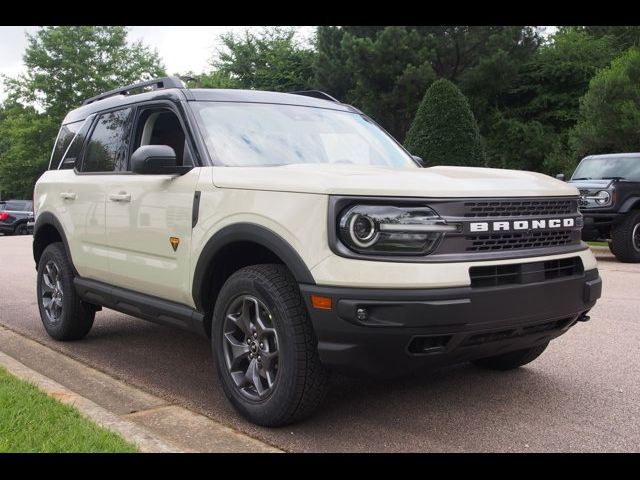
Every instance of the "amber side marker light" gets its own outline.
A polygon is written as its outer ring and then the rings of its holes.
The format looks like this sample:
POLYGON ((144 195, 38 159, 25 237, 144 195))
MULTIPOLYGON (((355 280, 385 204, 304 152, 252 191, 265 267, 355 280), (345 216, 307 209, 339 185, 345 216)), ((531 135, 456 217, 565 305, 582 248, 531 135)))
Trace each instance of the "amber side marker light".
POLYGON ((311 302, 313 307, 317 309, 330 310, 332 309, 332 297, 326 297, 315 295, 311 295, 311 302))

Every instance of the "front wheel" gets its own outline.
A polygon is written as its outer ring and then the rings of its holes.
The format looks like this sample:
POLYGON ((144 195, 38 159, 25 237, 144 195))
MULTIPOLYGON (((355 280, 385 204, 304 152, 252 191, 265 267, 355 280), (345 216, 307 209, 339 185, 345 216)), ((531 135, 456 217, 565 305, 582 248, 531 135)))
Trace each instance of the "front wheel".
POLYGON ((26 224, 19 224, 15 229, 14 234, 17 235, 27 235, 28 233, 28 228, 26 224))
POLYGON ((483 368, 494 370, 509 370, 514 369, 529 363, 537 358, 544 352, 548 345, 547 343, 541 345, 506 353, 500 355, 474 360, 472 363, 483 368))
POLYGON ((284 425, 301 419, 312 413, 323 399, 327 387, 328 371, 320 362, 317 350, 317 341, 307 311, 295 280, 283 265, 270 264, 245 267, 232 275, 223 286, 217 299, 213 317, 212 344, 218 372, 225 393, 236 409, 249 420, 260 425, 272 427, 284 425))
POLYGON ((611 236, 610 249, 617 259, 622 262, 631 263, 640 263, 640 211, 634 211, 627 214, 623 220, 612 229, 611 236))

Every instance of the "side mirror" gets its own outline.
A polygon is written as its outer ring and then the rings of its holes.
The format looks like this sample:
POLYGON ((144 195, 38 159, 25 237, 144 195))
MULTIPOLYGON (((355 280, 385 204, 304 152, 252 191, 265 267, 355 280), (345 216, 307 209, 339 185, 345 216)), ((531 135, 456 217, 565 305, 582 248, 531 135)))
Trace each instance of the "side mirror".
POLYGON ((564 173, 560 173, 556 175, 555 178, 562 181, 565 181, 565 177, 564 173))
POLYGON ((174 149, 166 145, 145 145, 138 148, 131 156, 131 171, 138 174, 174 174, 183 175, 189 171, 194 167, 186 166, 176 166, 176 155, 174 149))
POLYGON ((420 157, 416 155, 412 155, 412 158, 416 161, 421 165, 424 167, 425 167, 427 162, 420 157))

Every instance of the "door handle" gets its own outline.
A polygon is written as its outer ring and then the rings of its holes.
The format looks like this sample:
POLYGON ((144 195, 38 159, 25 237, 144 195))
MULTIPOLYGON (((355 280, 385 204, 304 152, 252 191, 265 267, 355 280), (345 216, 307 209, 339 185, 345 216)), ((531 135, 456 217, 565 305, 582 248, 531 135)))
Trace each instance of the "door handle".
POLYGON ((131 195, 125 192, 121 192, 117 194, 110 194, 108 198, 112 201, 119 202, 130 202, 131 200, 131 195))
POLYGON ((76 193, 74 192, 63 192, 59 194, 61 198, 67 200, 75 200, 76 198, 76 193))

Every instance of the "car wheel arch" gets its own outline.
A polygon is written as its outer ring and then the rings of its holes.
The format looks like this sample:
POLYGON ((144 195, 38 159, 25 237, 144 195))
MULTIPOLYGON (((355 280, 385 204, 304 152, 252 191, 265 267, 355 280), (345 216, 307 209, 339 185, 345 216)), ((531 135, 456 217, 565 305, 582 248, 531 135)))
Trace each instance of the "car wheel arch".
POLYGON ((33 255, 36 265, 36 269, 41 256, 46 247, 52 243, 60 241, 63 245, 70 264, 75 275, 77 275, 77 271, 73 263, 66 235, 61 223, 53 213, 49 212, 40 212, 36 220, 33 230, 33 255))
POLYGON ((225 227, 217 232, 208 240, 198 258, 194 272, 192 288, 193 299, 197 310, 205 314, 206 323, 210 323, 216 296, 225 280, 239 269, 251 265, 262 263, 280 263, 286 266, 298 283, 315 284, 312 274, 296 250, 288 242, 275 232, 260 225, 248 223, 241 223, 225 227), (221 269, 215 268, 217 264, 221 269))

